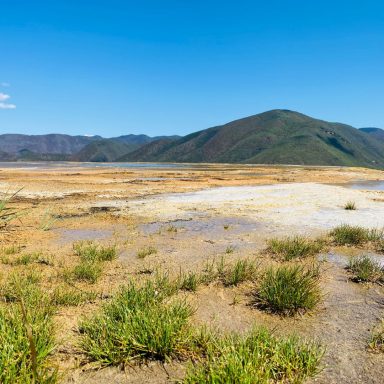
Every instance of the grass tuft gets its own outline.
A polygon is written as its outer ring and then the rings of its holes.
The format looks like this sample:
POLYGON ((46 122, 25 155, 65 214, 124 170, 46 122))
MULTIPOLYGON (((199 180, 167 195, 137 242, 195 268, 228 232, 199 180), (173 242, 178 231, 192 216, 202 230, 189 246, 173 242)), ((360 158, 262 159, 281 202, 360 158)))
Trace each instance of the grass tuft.
POLYGON ((330 236, 332 237, 333 241, 336 245, 360 245, 368 241, 369 241, 369 230, 363 227, 359 226, 352 226, 347 224, 343 224, 336 227, 330 232, 330 236))
POLYGON ((355 202, 351 201, 349 201, 344 205, 344 209, 347 210, 356 210, 357 208, 355 202))
POLYGON ((282 258, 286 261, 293 260, 291 259, 301 258, 314 255, 320 252, 324 249, 325 243, 321 239, 313 240, 309 239, 305 237, 296 235, 298 236, 282 238, 284 239, 269 239, 268 244, 267 251, 277 256, 282 258))
POLYGON ((377 262, 366 255, 355 257, 350 258, 347 269, 353 273, 353 280, 360 282, 377 282, 384 281, 384 268, 377 262))
POLYGON ((205 356, 198 364, 190 365, 183 383, 188 384, 208 383, 206 384, 242 383, 246 384, 283 382, 300 383, 305 379, 314 376, 319 370, 319 364, 324 352, 318 344, 303 342, 295 337, 281 339, 276 337, 269 331, 264 328, 252 330, 247 336, 230 335, 220 338, 216 336, 205 337, 204 342, 206 347, 205 356))
POLYGON ((73 243, 73 247, 75 254, 79 256, 82 262, 98 262, 111 261, 117 258, 117 253, 116 246, 104 246, 88 241, 83 241, 79 242, 73 243))
POLYGON ((319 266, 314 266, 307 268, 300 265, 284 265, 276 268, 269 268, 261 279, 260 287, 256 294, 256 305, 262 308, 268 309, 274 312, 284 315, 293 315, 311 310, 320 302, 322 297, 319 285, 319 266))
POLYGON ((256 263, 247 259, 243 260, 237 260, 234 264, 222 267, 219 266, 219 273, 222 281, 225 286, 236 286, 243 282, 253 280, 256 276, 257 272, 257 268, 256 263))
POLYGON ((148 246, 141 249, 137 252, 137 257, 141 259, 142 259, 150 255, 155 254, 157 253, 157 249, 151 246, 148 246))
POLYGON ((104 306, 100 313, 83 321, 79 327, 82 334, 81 347, 90 360, 99 362, 102 366, 124 364, 131 361, 151 359, 162 360, 182 355, 188 343, 190 336, 189 319, 193 312, 191 307, 182 300, 169 300, 172 285, 165 276, 158 278, 155 282, 147 281, 140 287, 131 282, 109 303, 104 306))
POLYGON ((48 296, 41 291, 28 276, 14 275, 10 278, 8 289, 14 293, 14 301, 0 305, 0 341, 1 345, 0 356, 0 382, 6 384, 10 383, 29 384, 36 383, 45 384, 57 382, 57 371, 49 365, 49 358, 55 346, 53 323, 52 319, 55 308, 51 303, 48 296))
POLYGON ((62 306, 78 306, 85 303, 95 300, 98 295, 94 292, 88 292, 73 288, 70 288, 66 286, 61 286, 56 288, 53 292, 51 296, 51 300, 53 305, 62 306))

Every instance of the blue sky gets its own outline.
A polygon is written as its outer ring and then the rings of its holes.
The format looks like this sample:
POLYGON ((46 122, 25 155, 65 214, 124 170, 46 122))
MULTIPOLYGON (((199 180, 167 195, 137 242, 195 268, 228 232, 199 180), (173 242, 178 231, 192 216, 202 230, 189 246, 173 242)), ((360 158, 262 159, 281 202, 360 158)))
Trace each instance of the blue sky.
POLYGON ((54 132, 74 134, 97 134, 108 137, 131 133, 162 134, 185 134, 274 108, 292 109, 326 120, 344 122, 357 127, 368 126, 384 127, 383 93, 384 87, 384 1, 295 1, 235 1, 139 0, 78 1, 0 0, 0 133, 11 132, 37 134, 54 132))

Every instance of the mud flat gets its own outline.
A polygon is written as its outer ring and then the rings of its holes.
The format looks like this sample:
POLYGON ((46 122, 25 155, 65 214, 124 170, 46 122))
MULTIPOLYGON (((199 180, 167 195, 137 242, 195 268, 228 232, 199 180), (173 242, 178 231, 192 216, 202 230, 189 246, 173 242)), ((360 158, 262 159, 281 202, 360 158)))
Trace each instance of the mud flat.
MULTIPOLYGON (((83 316, 94 313, 131 279, 143 279, 160 270, 177 277, 180 273, 201 272, 212 262, 234 263, 238 260, 255 260, 260 269, 281 263, 264 251, 269 239, 302 234, 311 238, 328 236, 330 230, 341 223, 368 228, 384 228, 384 192, 381 188, 384 172, 370 169, 332 167, 272 167, 208 165, 161 168, 93 168, 74 165, 69 168, 21 169, 0 169, 0 191, 4 193, 21 189, 8 206, 23 213, 20 218, 13 221, 1 231, 0 246, 3 252, 0 270, 3 281, 10 273, 35 269, 43 275, 43 285, 48 292, 52 285, 62 284, 61 279, 65 270, 74 266, 78 260, 72 244, 82 240, 92 241, 105 246, 116 246, 118 258, 103 265, 103 274, 94 284, 76 283, 78 288, 98 292, 97 298, 75 306, 60 306, 55 315, 57 347, 51 361, 59 367, 61 382, 72 383, 168 383, 183 379, 188 364, 184 361, 160 362, 153 361, 124 369, 113 367, 97 370, 79 350, 78 324, 83 316), (35 262, 23 266, 11 261, 30 253, 38 253, 51 261, 50 266, 35 262), (347 201, 354 201, 357 210, 344 210, 347 201), (137 257, 143 250, 152 249, 145 257, 137 257), (14 244, 17 248, 13 254, 5 254, 14 244)), ((254 307, 249 293, 255 289, 252 280, 229 288, 215 281, 208 284, 200 284, 195 292, 179 293, 196 309, 191 320, 196 326, 208 325, 221 331, 245 333, 255 326, 265 326, 280 336, 294 333, 303 338, 319 342, 326 349, 322 362, 322 371, 307 381, 321 383, 383 383, 384 354, 370 352, 368 343, 372 330, 384 315, 384 287, 380 284, 359 284, 352 281, 346 267, 350 256, 369 254, 382 265, 383 253, 371 249, 369 244, 356 247, 329 245, 321 252, 303 263, 320 262, 323 299, 314 311, 292 317, 283 317, 254 307)))

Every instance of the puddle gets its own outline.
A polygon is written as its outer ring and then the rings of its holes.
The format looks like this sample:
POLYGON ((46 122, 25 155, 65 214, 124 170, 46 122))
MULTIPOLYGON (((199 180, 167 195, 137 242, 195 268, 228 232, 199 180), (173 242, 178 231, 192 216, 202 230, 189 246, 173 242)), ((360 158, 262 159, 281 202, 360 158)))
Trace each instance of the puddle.
POLYGON ((351 189, 358 190, 365 190, 380 191, 384 191, 384 181, 361 181, 363 182, 358 182, 347 184, 346 186, 351 189))
POLYGON ((56 231, 60 237, 58 243, 61 244, 65 244, 83 240, 104 240, 110 238, 113 234, 113 230, 109 229, 60 229, 56 231))
POLYGON ((172 232, 172 227, 179 233, 185 233, 189 235, 194 234, 201 235, 205 235, 210 238, 219 236, 224 238, 232 237, 232 235, 245 234, 259 230, 262 226, 262 224, 254 221, 242 218, 226 217, 217 218, 198 220, 191 218, 183 220, 178 220, 166 222, 158 222, 140 225, 139 228, 145 235, 150 235, 167 231, 172 232))

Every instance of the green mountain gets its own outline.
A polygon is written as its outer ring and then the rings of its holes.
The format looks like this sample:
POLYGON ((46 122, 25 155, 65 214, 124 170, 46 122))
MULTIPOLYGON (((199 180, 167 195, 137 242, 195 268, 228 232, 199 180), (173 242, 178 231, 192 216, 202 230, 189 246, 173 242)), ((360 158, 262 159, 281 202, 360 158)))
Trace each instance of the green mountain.
POLYGON ((367 133, 372 137, 379 140, 384 142, 384 130, 380 128, 369 127, 367 128, 360 128, 359 130, 363 132, 367 133))
POLYGON ((274 110, 237 120, 223 125, 196 132, 171 142, 152 142, 120 158, 121 161, 152 161, 175 162, 207 162, 230 163, 271 164, 333 165, 384 167, 384 143, 374 139, 370 134, 347 125, 322 121, 290 110, 274 110))
POLYGON ((115 161, 123 155, 133 151, 138 148, 138 145, 130 144, 110 139, 104 139, 92 142, 87 145, 77 153, 71 156, 70 160, 74 161, 83 162, 110 162, 115 161))

